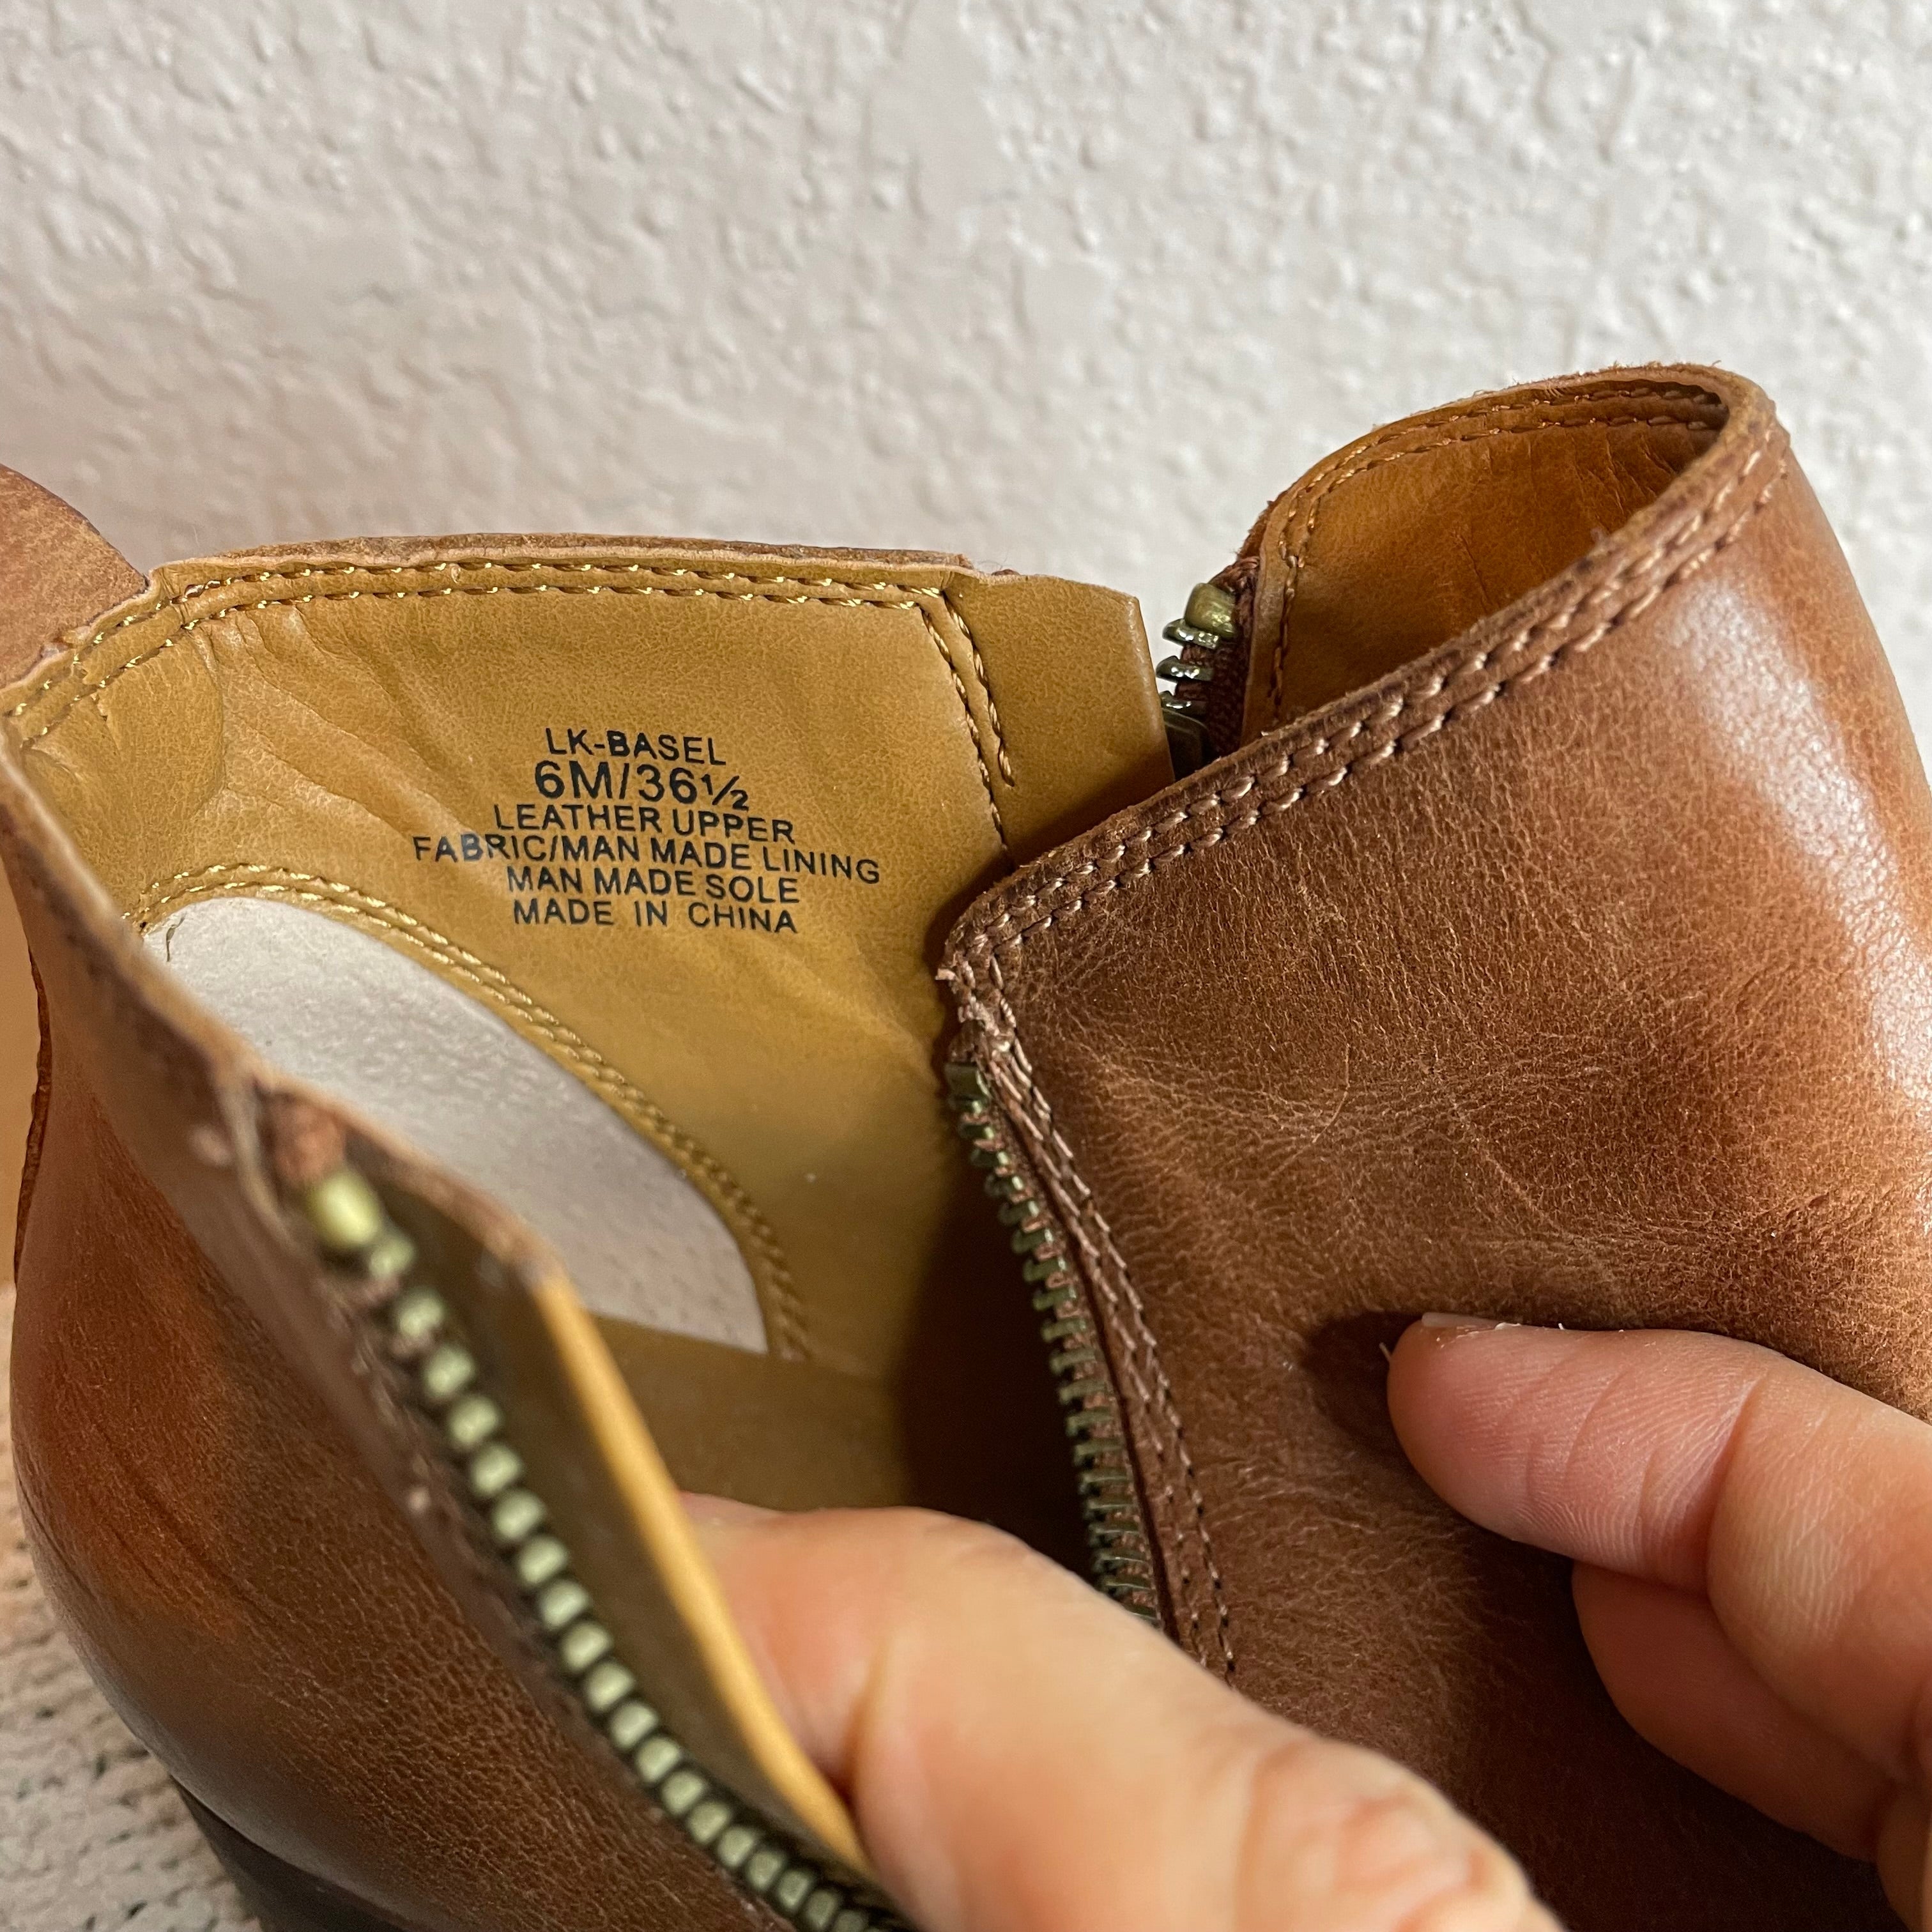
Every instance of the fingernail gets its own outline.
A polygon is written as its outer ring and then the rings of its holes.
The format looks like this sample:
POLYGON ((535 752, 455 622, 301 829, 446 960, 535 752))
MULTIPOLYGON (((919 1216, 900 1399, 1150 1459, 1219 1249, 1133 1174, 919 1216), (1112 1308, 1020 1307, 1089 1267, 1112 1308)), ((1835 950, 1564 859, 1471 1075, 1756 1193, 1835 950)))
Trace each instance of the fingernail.
POLYGON ((713 1528, 728 1528, 756 1524, 778 1513, 728 1498, 704 1493, 683 1491, 681 1497, 688 1517, 700 1531, 713 1528))
POLYGON ((1443 1312, 1430 1312, 1420 1316, 1419 1325, 1444 1342, 1462 1336, 1521 1327, 1522 1324, 1468 1314, 1443 1312))

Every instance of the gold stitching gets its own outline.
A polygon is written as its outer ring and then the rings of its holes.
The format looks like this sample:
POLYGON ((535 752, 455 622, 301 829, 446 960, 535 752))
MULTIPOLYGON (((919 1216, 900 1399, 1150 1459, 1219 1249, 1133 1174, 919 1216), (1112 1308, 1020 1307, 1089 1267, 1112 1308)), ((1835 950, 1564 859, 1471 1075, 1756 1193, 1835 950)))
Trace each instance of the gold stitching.
POLYGON ((710 572, 634 560, 622 562, 474 559, 425 564, 310 566, 293 570, 242 573, 191 584, 166 598, 136 608, 68 652, 59 668, 9 710, 8 716, 17 718, 64 680, 80 686, 39 730, 19 739, 22 751, 55 731, 88 692, 98 698, 122 675, 158 656, 202 624, 247 611, 360 598, 397 601, 424 596, 553 594, 708 596, 728 601, 901 609, 915 611, 945 665, 962 706, 997 836, 1010 860, 1012 854, 996 795, 985 740, 963 678, 928 605, 934 601, 958 628, 966 643, 993 736, 994 760, 1004 780, 1013 784, 1012 768, 977 642, 945 591, 892 580, 861 581, 836 578, 756 578, 734 572, 710 572), (540 572, 654 576, 692 580, 686 584, 444 584, 395 590, 354 589, 240 600, 192 617, 186 614, 190 599, 238 585, 298 582, 315 578, 410 575, 473 569, 527 574, 540 572), (172 610, 184 620, 152 648, 125 659, 92 686, 86 679, 86 656, 122 630, 162 617, 172 610), (727 583, 760 586, 739 592, 710 587, 727 583), (812 592, 841 590, 861 594, 836 598, 812 592))
POLYGON ((1002 776, 1010 786, 1016 782, 1004 739, 1002 724, 978 643, 961 610, 944 590, 939 593, 944 606, 970 649, 975 676, 986 704, 994 742, 998 765, 1002 776))
POLYGON ((783 1352, 809 1358, 804 1311, 777 1235, 734 1175, 662 1112, 624 1074, 500 970, 398 907, 340 882, 277 866, 228 862, 155 880, 139 895, 128 916, 142 931, 178 905, 212 896, 248 895, 285 898, 331 909, 350 922, 380 928, 425 953, 457 977, 469 981, 486 1004, 545 1039, 551 1052, 575 1070, 643 1135, 687 1168, 698 1169, 730 1212, 741 1219, 764 1262, 783 1352))

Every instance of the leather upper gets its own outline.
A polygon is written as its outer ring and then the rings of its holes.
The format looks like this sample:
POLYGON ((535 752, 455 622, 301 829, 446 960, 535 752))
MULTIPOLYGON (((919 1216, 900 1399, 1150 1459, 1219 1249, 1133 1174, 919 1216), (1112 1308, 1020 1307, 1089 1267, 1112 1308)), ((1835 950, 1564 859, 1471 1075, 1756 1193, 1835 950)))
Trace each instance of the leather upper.
MULTIPOLYGON (((1867 1874, 1750 1814, 1650 1752, 1609 1708, 1577 1639, 1561 1566, 1460 1523, 1408 1472, 1385 1421, 1380 1347, 1425 1308, 1583 1324, 1688 1324, 1760 1339, 1920 1414, 1932 1414, 1932 1348, 1922 1333, 1932 1160, 1932 808, 1890 677, 1828 530, 1760 392, 1714 371, 1627 370, 1478 399, 1364 438, 1270 507, 1230 573, 1243 624, 1237 752, 1064 845, 1087 800, 1130 797, 1156 781, 1137 724, 1148 694, 1054 690, 1054 638, 1124 622, 1067 587, 885 554, 801 568, 783 554, 682 545, 650 557, 675 574, 744 572, 776 637, 839 610, 852 669, 887 658, 948 722, 928 780, 914 743, 886 743, 904 800, 959 830, 953 898, 1041 852, 971 908, 946 956, 967 1035, 1072 1240, 1126 1419, 1173 1633, 1204 1664, 1275 1708, 1412 1763, 1504 1838, 1575 1932, 1875 1928, 1888 1922, 1867 1874), (1105 782, 1062 787, 1056 762, 1086 715, 1105 782)), ((448 630, 452 610, 562 606, 490 588, 640 562, 566 541, 276 551, 168 579, 17 692, 3 842, 54 1018, 45 1169, 27 1231, 16 1369, 22 1486, 55 1598, 132 1723, 231 1825, 416 1932, 742 1919, 746 1911, 678 1835, 656 1828, 532 1659, 422 1484, 424 1462, 277 1204, 260 1111, 277 1083, 158 975, 124 926, 150 886, 232 862, 320 872, 222 841, 280 836, 292 772, 395 830, 401 787, 356 762, 398 708, 442 718, 504 636, 448 630), (386 626, 390 688, 333 680, 350 603, 304 604, 321 576, 386 626), (177 685, 182 734, 128 699, 177 685), (327 744, 275 724, 334 705, 327 744), (110 778, 124 749, 166 804, 110 778)), ((0 668, 25 672, 46 636, 130 592, 117 562, 18 494, 0 502, 73 590, 17 594, 0 668)), ((370 1163, 533 1282, 544 1263, 490 1204, 371 1142, 370 1163)), ((641 646, 618 605, 577 598, 614 661, 641 646)), ((944 1375, 978 1333, 971 1322, 932 1335, 914 1372, 944 1375)), ((707 652, 730 647, 724 599, 691 606, 707 652)), ((962 1222, 948 1264, 1006 1258, 962 1222)), ((620 1011, 616 971, 566 995, 620 1011)), ((438 908, 461 918, 466 887, 437 881, 438 908)), ((460 746, 430 775, 460 790, 460 746)), ((864 1331, 834 1300, 839 1346, 864 1331)))
POLYGON ((1066 1222, 1129 1418, 1175 1636, 1208 1666, 1276 1711, 1409 1762, 1502 1838, 1575 1932, 1880 1927, 1892 1922, 1868 1873, 1751 1814, 1639 1742, 1598 1685, 1568 1608, 1566 1567, 1457 1520, 1409 1470, 1386 1419, 1382 1348, 1426 1310, 1582 1327, 1682 1326, 1760 1340, 1918 1414, 1932 1414, 1932 810, 1896 688, 1832 534, 1763 395, 1724 374, 1629 370, 1484 398, 1366 439, 1275 506, 1237 568, 1252 623, 1247 714, 1264 727, 1306 693, 1315 708, 1022 872, 972 909, 948 952, 968 1040, 1066 1222))
POLYGON ((836 1870, 862 1863, 849 1819, 770 1706, 675 1502, 674 1474, 740 1483, 760 1456, 818 1501, 798 1444, 746 1400, 827 1406, 842 1454, 856 1376, 897 1460, 875 1481, 980 1508, 1001 1490, 1050 1528, 1070 1492, 1046 1376, 1018 1303, 983 1317, 974 1258, 1005 1260, 955 1149, 929 1060, 944 1017, 929 974, 944 922, 975 889, 1082 817, 1160 782, 1167 770, 1138 616, 1119 594, 916 556, 578 538, 373 540, 171 566, 146 590, 70 511, 16 480, 0 498, 16 554, 62 574, 8 610, 0 841, 48 999, 52 1054, 20 1268, 16 1416, 22 1492, 51 1597, 123 1715, 201 1802, 245 1839, 412 1932, 649 1922, 667 1896, 693 1924, 735 1923, 747 1908, 652 1805, 568 1694, 505 1564, 481 1550, 460 1470, 391 1387, 394 1375, 284 1198, 274 1118, 291 1086, 186 995, 131 929, 196 895, 278 894, 405 946, 560 1060, 692 1174, 735 1232, 763 1293, 772 1348, 717 1371, 714 1402, 654 1402, 652 1417, 698 1446, 667 1471, 634 1407, 683 1382, 691 1350, 585 1320, 550 1259, 498 1205, 334 1108, 363 1167, 468 1258, 439 1282, 499 1390, 556 1530, 667 1726, 723 1788, 836 1870), (724 859, 632 853, 635 868, 763 880, 797 926, 752 931, 684 917, 646 932, 643 896, 592 882, 651 833, 718 844, 724 859), (900 1400, 938 1354, 947 1370, 920 1402, 900 1400), (506 864, 560 873, 506 890, 506 864), (576 898, 608 898, 608 917, 569 916, 576 898), (560 796, 577 818, 525 827, 560 796), (761 846, 811 865, 758 868, 761 846))

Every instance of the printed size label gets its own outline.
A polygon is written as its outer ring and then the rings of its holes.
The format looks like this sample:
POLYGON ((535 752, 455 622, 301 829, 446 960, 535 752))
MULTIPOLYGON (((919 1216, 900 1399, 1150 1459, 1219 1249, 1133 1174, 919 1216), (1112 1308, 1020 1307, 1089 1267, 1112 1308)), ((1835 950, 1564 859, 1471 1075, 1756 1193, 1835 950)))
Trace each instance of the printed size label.
POLYGON ((501 872, 513 926, 749 932, 796 934, 825 890, 877 888, 881 876, 876 858, 818 845, 794 814, 764 797, 760 788, 714 734, 559 724, 544 726, 530 765, 526 792, 492 802, 487 826, 452 833, 412 835, 418 863, 493 866, 501 872))

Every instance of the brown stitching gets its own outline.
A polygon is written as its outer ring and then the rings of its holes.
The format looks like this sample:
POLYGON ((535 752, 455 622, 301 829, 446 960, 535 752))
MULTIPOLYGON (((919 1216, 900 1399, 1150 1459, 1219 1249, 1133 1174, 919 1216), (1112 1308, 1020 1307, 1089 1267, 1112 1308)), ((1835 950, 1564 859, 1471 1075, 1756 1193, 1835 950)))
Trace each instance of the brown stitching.
MULTIPOLYGON (((1078 1168, 1077 1158, 1058 1126, 1019 1036, 1017 1018, 1004 995, 998 962, 988 959, 999 1016, 996 1020, 981 1006, 982 1022, 1003 1045, 1002 1062, 1022 1093, 1021 1107, 1032 1128, 1035 1160, 1054 1183, 1072 1231, 1094 1261, 1090 1273, 1108 1310, 1136 1353, 1144 1358, 1154 1387, 1153 1396, 1131 1358, 1124 1366, 1131 1390, 1142 1413, 1166 1426, 1154 1435, 1163 1465, 1178 1464, 1193 1538, 1199 1547, 1216 1619, 1216 1640, 1226 1675, 1232 1680, 1236 1666, 1224 1582, 1214 1552, 1203 1496, 1176 1401, 1142 1303, 1108 1225, 1078 1168)), ((1195 1654, 1207 1664, 1191 1574, 1183 1546, 1174 1552, 1195 1654)), ((1176 1484, 1170 1473, 1159 1498, 1167 1511, 1173 1512, 1176 1484)), ((967 996, 974 1000, 975 975, 962 962, 967 996)))
MULTIPOLYGON (((1041 1150, 1036 1158, 1059 1185, 1070 1224, 1096 1254, 1102 1254, 1138 1316, 1143 1309, 1126 1263, 1034 1078, 1019 1037, 1018 1018, 1005 994, 998 949, 1015 947, 1060 920, 1070 920, 1102 896, 1226 840, 1255 823, 1340 784, 1351 774, 1417 744, 1593 644, 1639 614, 1736 541, 1771 497, 1785 471, 1783 460, 1756 496, 1718 538, 1685 554, 1685 547, 1714 518, 1766 453, 1760 446, 1690 521, 1624 564, 1594 590, 1581 591, 1568 607, 1442 669, 1425 688, 1381 701, 1342 730, 1298 745, 1265 772, 1252 772, 1140 830, 1100 860, 1071 866, 979 932, 952 966, 967 1002, 1006 1051, 1041 1150), (1121 868, 1129 851, 1285 777, 1298 765, 1347 746, 1367 731, 1393 726, 1412 706, 1435 700, 1458 677, 1568 628, 1581 610, 1601 608, 1676 550, 1680 559, 1666 574, 1640 586, 1586 633, 1556 643, 1538 659, 1424 716, 1415 730, 1392 734, 1335 769, 1259 802, 1240 818, 1217 826, 1204 837, 1150 850, 1136 866, 1121 868), (1097 875, 1104 865, 1117 868, 1073 900, 1021 927, 1017 921, 1080 875, 1097 875), (975 958, 987 968, 1001 1017, 994 1018, 978 992, 975 958)), ((1198 1528, 1220 1620, 1222 1651, 1232 1676, 1234 1661, 1222 1581, 1213 1558, 1204 1510, 1164 1375, 1169 1422, 1189 1476, 1198 1528)), ((1142 1316, 1140 1332, 1154 1345, 1142 1316)))
POLYGON ((833 578, 752 578, 734 572, 709 572, 643 562, 518 562, 484 559, 422 565, 306 566, 298 570, 246 573, 190 585, 166 598, 133 610, 70 652, 58 670, 9 709, 8 717, 17 718, 64 680, 80 686, 38 730, 19 738, 22 751, 54 731, 91 692, 97 698, 124 674, 163 652, 201 625, 249 610, 356 600, 397 601, 429 596, 551 594, 712 597, 727 601, 901 609, 915 611, 946 668, 962 708, 995 831, 1010 860, 1012 854, 994 789, 985 742, 963 679, 928 604, 938 602, 964 636, 994 736, 995 758, 1003 778, 1012 784, 1012 769, 978 645, 943 590, 888 580, 868 583, 833 578), (190 599, 236 585, 297 582, 312 578, 406 575, 484 568, 514 574, 569 572, 690 579, 691 584, 444 584, 396 590, 352 589, 241 600, 192 617, 185 613, 190 599), (120 631, 160 618, 172 610, 185 620, 150 650, 136 652, 91 686, 86 680, 86 657, 120 631), (861 593, 843 598, 814 595, 814 592, 841 590, 861 593), (710 587, 726 583, 761 586, 742 591, 710 587), (894 598, 884 594, 896 590, 911 594, 894 598), (788 596, 776 586, 803 593, 788 596))
MULTIPOLYGON (((1353 458, 1365 458, 1425 428, 1445 428, 1453 424, 1494 417, 1509 410, 1537 406, 1537 399, 1526 398, 1513 402, 1508 395, 1492 392, 1477 396, 1434 414, 1420 424, 1412 417, 1388 425, 1359 442, 1338 451, 1312 469, 1294 489, 1307 493, 1326 486, 1334 472, 1353 458)), ((1579 390, 1565 399, 1574 406, 1586 407, 1609 402, 1642 400, 1703 403, 1708 406, 1721 405, 1721 400, 1707 388, 1698 385, 1647 382, 1618 388, 1579 390)))
POLYGON ((399 908, 338 881, 277 866, 223 863, 156 880, 139 896, 129 916, 143 931, 178 905, 214 896, 245 895, 282 898, 332 909, 350 923, 380 928, 411 945, 470 985, 500 1015, 534 1031, 646 1137, 686 1166, 700 1172, 748 1231, 763 1260, 784 1350, 805 1359, 809 1354, 805 1312, 777 1235, 734 1176, 659 1110, 626 1076, 500 971, 399 908))
POLYGON ((996 945, 1021 945, 1036 931, 1074 916, 1093 900, 1198 850, 1206 849, 1310 796, 1334 788, 1350 776, 1432 736, 1447 724, 1595 645, 1604 635, 1635 617, 1735 542, 1770 498, 1784 474, 1784 463, 1722 536, 1682 558, 1666 575, 1637 590, 1592 629, 1556 644, 1540 658, 1480 689, 1420 714, 1413 730, 1391 734, 1352 760, 1264 802, 1199 838, 1150 849, 1131 868, 1121 867, 1130 851, 1290 775, 1295 767, 1347 744, 1372 728, 1388 726, 1418 704, 1433 700, 1459 677, 1520 650, 1533 640, 1567 629, 1580 611, 1606 604, 1709 521, 1762 458, 1760 448, 1694 520, 1559 610, 1448 667, 1425 688, 1406 693, 1365 713, 1339 737, 1319 739, 1296 746, 1270 766, 1212 792, 1130 836, 1100 860, 1069 868, 975 934, 970 948, 985 956, 996 945), (1081 896, 1022 926, 1025 915, 1083 874, 1100 874, 1105 866, 1117 867, 1081 896))
MULTIPOLYGON (((1626 413, 1580 418, 1550 417, 1500 424, 1460 435, 1445 434, 1410 448, 1390 449, 1388 444, 1417 429, 1416 424, 1399 424, 1355 453, 1359 460, 1334 475, 1311 476, 1299 553, 1288 551, 1286 530, 1282 535, 1284 560, 1290 567, 1290 574, 1270 668, 1270 718, 1278 725, 1282 720, 1285 658, 1300 579, 1310 553, 1322 506, 1342 484, 1388 464, 1495 437, 1525 434, 1550 429, 1570 430, 1640 426, 1714 430, 1682 415, 1643 416, 1626 413)), ((1666 392, 1653 388, 1606 392, 1578 398, 1579 406, 1588 406, 1598 402, 1642 398, 1654 400, 1666 392)), ((1504 403, 1472 414, 1495 414, 1498 408, 1522 407, 1504 403)), ((1708 394, 1693 390, 1683 400, 1708 394)), ((1467 422, 1470 414, 1451 419, 1467 422)))

